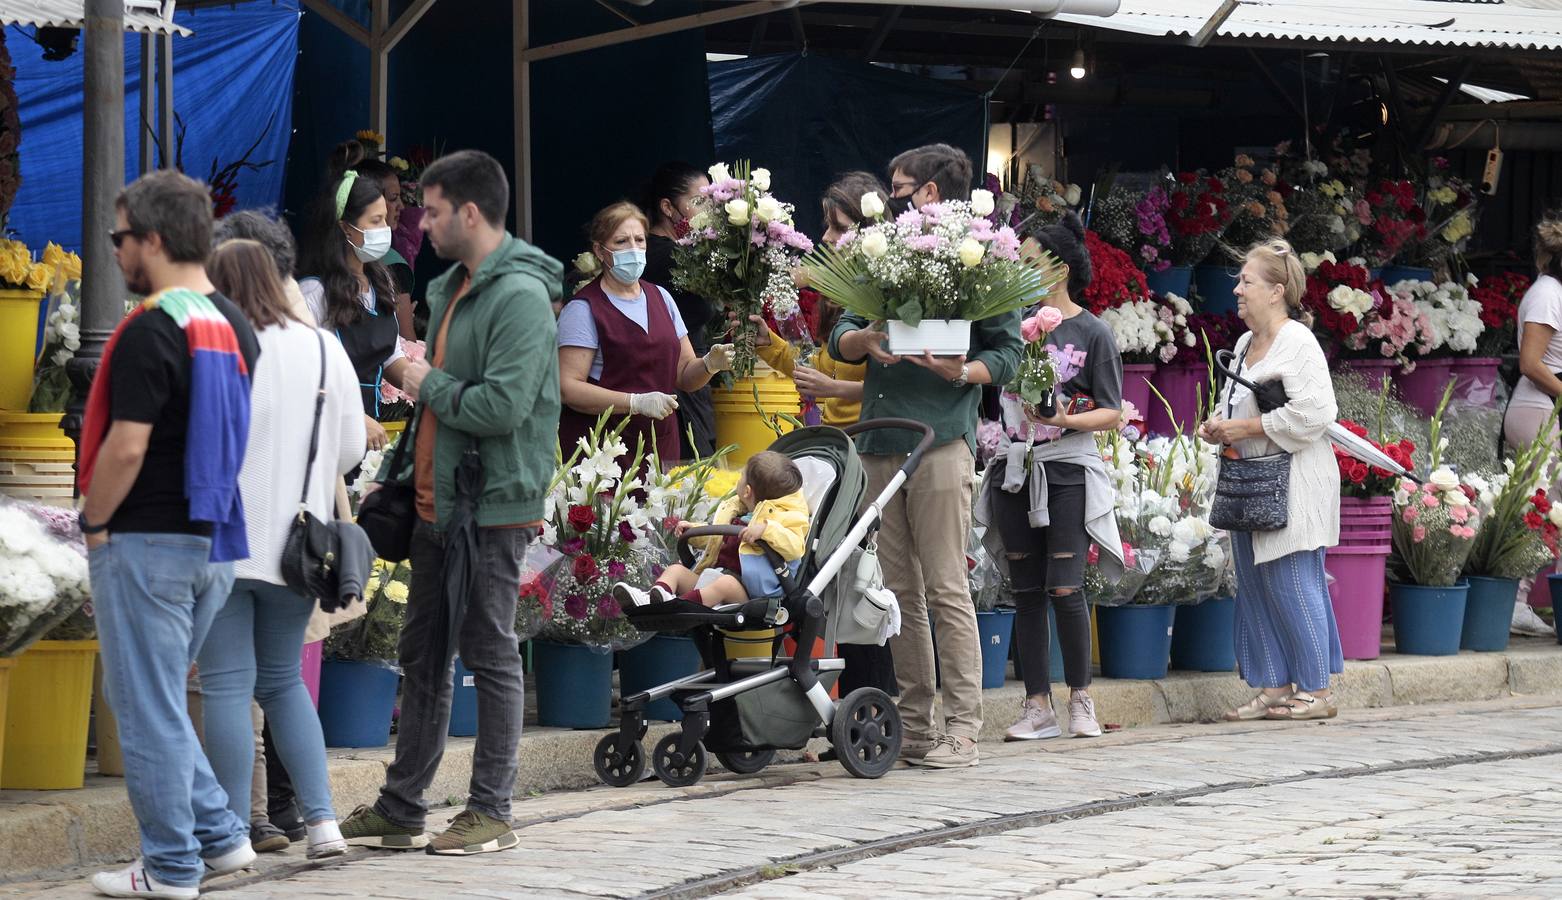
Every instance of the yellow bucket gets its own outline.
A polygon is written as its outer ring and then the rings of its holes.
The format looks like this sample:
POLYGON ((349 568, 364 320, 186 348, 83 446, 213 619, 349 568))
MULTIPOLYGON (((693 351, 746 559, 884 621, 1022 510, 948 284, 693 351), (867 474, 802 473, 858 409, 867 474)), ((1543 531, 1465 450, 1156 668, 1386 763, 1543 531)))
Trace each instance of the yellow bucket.
POLYGON ((80 789, 83 785, 94 663, 98 647, 97 640, 78 641, 40 641, 15 658, 6 713, 4 758, 0 766, 0 789, 32 789, 37 790, 80 789))
POLYGON ((15 658, 0 658, 0 770, 3 770, 5 744, 7 699, 11 672, 16 662, 15 658))
POLYGON ((723 632, 727 659, 770 658, 778 629, 772 629, 738 632, 723 632))
POLYGON ((61 413, 32 414, 0 411, 0 493, 21 499, 68 507, 72 505, 74 494, 74 444, 60 429, 61 413))
POLYGON ((0 409, 24 411, 28 408, 32 392, 42 293, 15 289, 0 290, 0 336, 4 337, 0 347, 0 409))
MULTIPOLYGON (((785 415, 800 418, 801 399, 792 380, 773 370, 757 370, 752 377, 737 380, 732 388, 719 388, 712 391, 715 416, 716 440, 717 447, 737 445, 737 449, 728 458, 728 464, 739 467, 755 454, 767 448, 778 436, 765 421, 768 416, 785 415)), ((790 423, 779 422, 783 433, 794 429, 790 423)))
POLYGON ((381 425, 387 433, 389 439, 393 441, 404 432, 408 424, 407 420, 382 422, 381 425))

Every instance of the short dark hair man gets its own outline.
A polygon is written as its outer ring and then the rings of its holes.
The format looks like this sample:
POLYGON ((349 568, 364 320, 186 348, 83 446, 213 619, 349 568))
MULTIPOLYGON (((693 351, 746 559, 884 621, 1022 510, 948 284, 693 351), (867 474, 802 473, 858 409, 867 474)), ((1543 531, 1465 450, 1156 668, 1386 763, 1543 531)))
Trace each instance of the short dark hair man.
POLYGON ((895 157, 890 164, 892 199, 908 200, 912 206, 918 207, 931 203, 953 200, 969 200, 973 174, 972 162, 965 152, 950 145, 941 143, 928 145, 903 152, 895 157))
POLYGON ((248 556, 237 480, 249 431, 249 375, 260 352, 252 330, 238 309, 213 289, 203 269, 212 241, 211 199, 204 185, 176 172, 159 170, 131 183, 116 200, 115 255, 130 290, 148 300, 115 329, 90 392, 82 436, 78 481, 85 499, 79 518, 89 551, 92 590, 108 699, 116 712, 125 759, 126 785, 140 826, 142 858, 126 869, 94 875, 93 886, 109 896, 195 898, 203 875, 238 871, 254 861, 247 824, 233 814, 197 740, 186 709, 186 677, 213 619, 227 600, 233 580, 232 560, 248 556))
POLYGON ((519 842, 509 823, 524 703, 521 660, 514 626, 522 557, 542 523, 545 495, 552 476, 561 400, 552 302, 562 294, 562 264, 504 230, 510 186, 498 161, 470 149, 435 160, 419 178, 426 206, 422 226, 438 256, 459 263, 431 284, 429 360, 410 364, 401 388, 420 403, 421 413, 412 433, 418 519, 411 550, 413 577, 398 655, 404 676, 396 754, 377 802, 341 823, 349 843, 397 849, 427 848, 431 854, 466 855, 507 849, 519 842), (466 809, 433 841, 425 834, 426 793, 442 756, 451 707, 453 656, 435 637, 443 615, 444 530, 451 517, 456 494, 455 469, 469 447, 481 454, 485 485, 477 504, 479 579, 466 601, 459 637, 460 659, 474 674, 478 692, 478 732, 466 809))

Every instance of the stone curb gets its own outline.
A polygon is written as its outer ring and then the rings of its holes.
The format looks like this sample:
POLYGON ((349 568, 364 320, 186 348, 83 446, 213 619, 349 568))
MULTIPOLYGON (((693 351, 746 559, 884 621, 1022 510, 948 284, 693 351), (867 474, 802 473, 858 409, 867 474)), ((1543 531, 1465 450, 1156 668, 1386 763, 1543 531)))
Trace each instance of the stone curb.
MULTIPOLYGON (((138 842, 135 819, 120 780, 90 775, 84 790, 60 792, 0 791, 0 881, 14 881, 65 868, 122 860, 136 855, 138 842)), ((1487 700, 1513 696, 1562 695, 1562 650, 1551 639, 1516 639, 1506 652, 1442 657, 1386 656, 1371 662, 1351 662, 1334 682, 1340 708, 1351 709, 1487 700)), ((1127 728, 1149 725, 1214 721, 1225 710, 1246 701, 1253 693, 1235 674, 1175 672, 1159 682, 1097 679, 1090 688, 1102 724, 1127 728)), ((519 751, 518 797, 598 785, 591 764, 592 751, 604 732, 528 728, 519 751)), ((393 752, 388 749, 331 751, 332 791, 340 814, 374 800, 393 752)), ((474 748, 471 738, 452 738, 428 798, 432 806, 458 803, 464 797, 474 748)), ((983 741, 999 741, 1024 697, 1023 686, 1012 681, 1001 688, 984 691, 983 741)), ((1066 720, 1067 690, 1060 684, 1053 691, 1060 718, 1066 720)), ((654 725, 646 739, 647 748, 674 726, 654 725)))

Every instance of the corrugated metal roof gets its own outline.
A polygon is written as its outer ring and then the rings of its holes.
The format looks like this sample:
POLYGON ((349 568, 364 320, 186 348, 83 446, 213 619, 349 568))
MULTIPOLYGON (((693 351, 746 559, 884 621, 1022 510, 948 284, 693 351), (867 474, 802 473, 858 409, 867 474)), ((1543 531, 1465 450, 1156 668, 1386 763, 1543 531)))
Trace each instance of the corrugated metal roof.
MULTIPOLYGON (((0 25, 81 28, 84 23, 84 0, 0 0, 0 25)), ((125 26, 127 31, 142 33, 169 34, 188 36, 193 33, 190 29, 177 25, 151 10, 140 8, 142 4, 126 3, 125 26)))
MULTIPOLYGON (((1333 42, 1388 43, 1435 46, 1534 49, 1562 49, 1562 0, 1522 0, 1523 6, 1513 2, 1451 2, 1447 0, 1356 0, 1347 5, 1336 0, 1239 0, 1238 6, 1215 33, 1222 38, 1333 42)), ((1056 18, 1070 23, 1152 36, 1188 37, 1195 34, 1216 15, 1222 0, 1123 0, 1118 14, 1105 18, 1064 14, 1056 18)))

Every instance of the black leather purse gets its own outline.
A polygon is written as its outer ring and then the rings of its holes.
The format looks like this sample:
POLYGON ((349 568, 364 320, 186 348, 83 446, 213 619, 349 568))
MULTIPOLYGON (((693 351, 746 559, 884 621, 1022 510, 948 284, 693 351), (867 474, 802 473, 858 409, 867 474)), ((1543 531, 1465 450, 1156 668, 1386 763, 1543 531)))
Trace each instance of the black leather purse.
MULTIPOLYGON (((1282 452, 1253 458, 1221 457, 1209 521, 1214 528, 1230 531, 1259 532, 1283 529, 1288 523, 1288 503, 1291 454, 1282 452)), ((1217 363, 1229 380, 1226 386, 1226 415, 1228 419, 1233 415, 1232 382, 1242 384, 1255 392, 1261 409, 1266 412, 1284 405, 1287 399, 1278 381, 1257 385, 1238 375, 1246 355, 1246 349, 1236 364, 1236 371, 1226 368, 1222 359, 1217 358, 1217 363)), ((1229 359, 1229 351, 1221 351, 1229 359)))
POLYGON ((366 496, 361 502, 356 521, 367 535, 378 557, 389 562, 400 562, 409 558, 412 535, 417 521, 415 486, 411 477, 400 479, 405 449, 416 439, 414 433, 419 416, 415 409, 412 421, 398 442, 392 456, 387 480, 376 490, 366 496))
POLYGON ((318 603, 337 601, 340 548, 335 530, 308 511, 307 502, 313 467, 317 456, 321 421, 326 394, 327 359, 323 337, 316 331, 320 349, 320 376, 304 481, 297 515, 290 526, 281 557, 281 572, 285 583, 291 590, 318 603))

